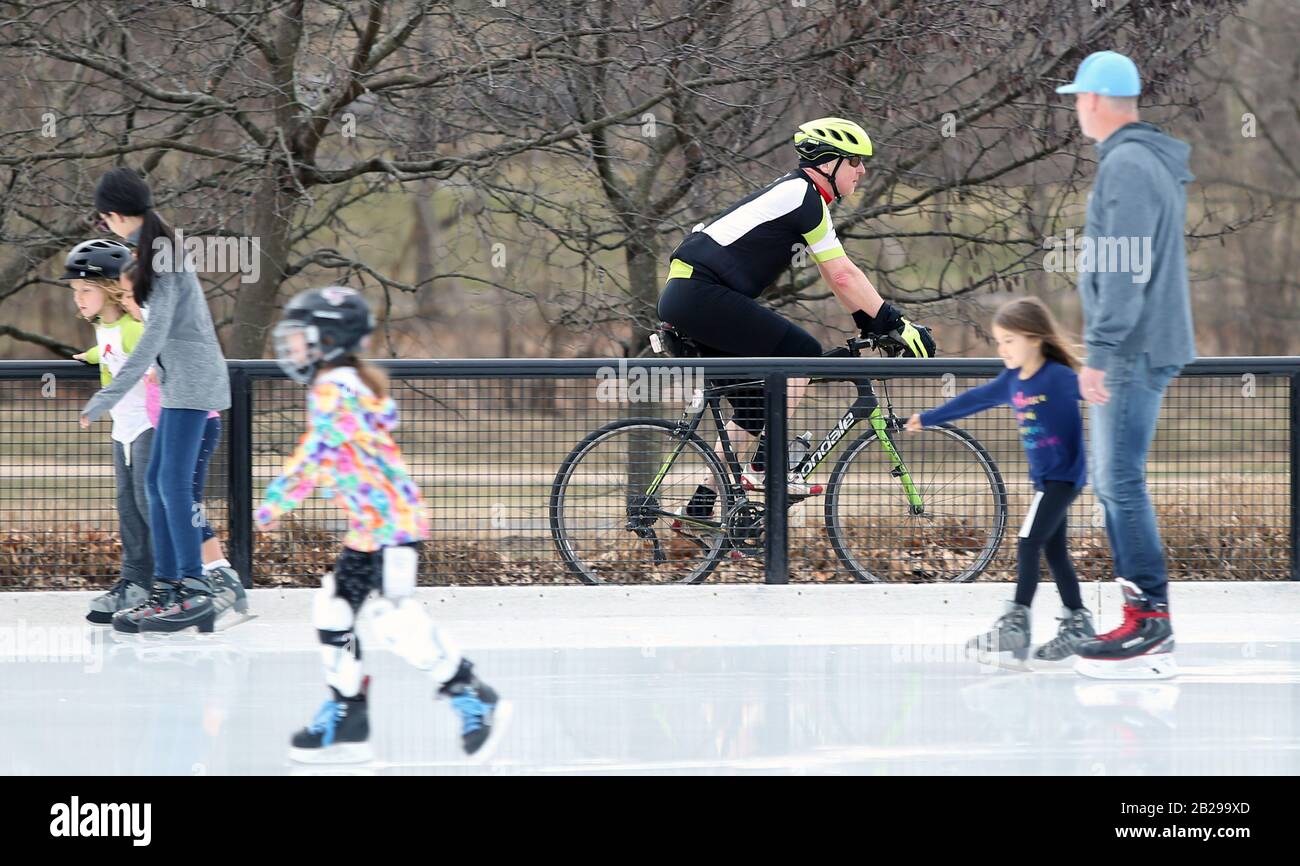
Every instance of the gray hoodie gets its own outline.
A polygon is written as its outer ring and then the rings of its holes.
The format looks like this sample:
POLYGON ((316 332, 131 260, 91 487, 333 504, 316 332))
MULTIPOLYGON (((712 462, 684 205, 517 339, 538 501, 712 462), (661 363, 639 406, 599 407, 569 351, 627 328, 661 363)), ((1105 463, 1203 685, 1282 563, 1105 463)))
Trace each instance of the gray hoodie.
POLYGON ((1126 124, 1098 145, 1099 169, 1087 206, 1085 234, 1095 253, 1093 270, 1080 265, 1079 288, 1084 316, 1088 367, 1105 371, 1114 357, 1148 354, 1150 367, 1183 366, 1196 357, 1187 273, 1184 233, 1186 206, 1185 185, 1194 179, 1187 167, 1190 146, 1144 121, 1126 124), (1129 245, 1129 266, 1121 272, 1105 267, 1107 244, 1121 238, 1135 238, 1137 243, 1129 245))
POLYGON ((163 408, 223 410, 231 406, 228 370, 205 297, 195 274, 179 265, 175 271, 165 270, 156 274, 148 303, 148 314, 144 330, 130 357, 108 387, 102 389, 89 400, 81 412, 93 422, 125 396, 151 366, 156 366, 163 408))

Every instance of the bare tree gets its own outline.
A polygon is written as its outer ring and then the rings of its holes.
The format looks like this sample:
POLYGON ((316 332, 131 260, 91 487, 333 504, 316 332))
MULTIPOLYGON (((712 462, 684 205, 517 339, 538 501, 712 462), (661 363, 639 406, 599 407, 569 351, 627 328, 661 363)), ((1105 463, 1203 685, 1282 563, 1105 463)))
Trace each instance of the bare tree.
POLYGON ((259 242, 259 276, 251 281, 229 279, 214 293, 228 295, 229 347, 235 356, 260 357, 283 282, 311 268, 325 268, 391 289, 414 293, 420 286, 391 279, 367 261, 343 216, 356 203, 425 179, 449 177, 469 166, 486 164, 584 134, 619 117, 591 117, 583 129, 572 125, 519 134, 493 127, 469 130, 454 124, 455 105, 462 89, 535 63, 538 55, 568 36, 558 30, 521 44, 513 27, 496 26, 493 7, 395 0, 341 4, 319 0, 258 0, 229 11, 208 3, 16 2, 0 6, 0 47, 7 83, 32 97, 17 113, 25 119, 1 133, 0 234, 8 253, 0 268, 8 294, 38 283, 40 262, 85 236, 93 181, 114 162, 140 165, 156 184, 160 206, 180 212, 182 225, 195 232, 251 236, 259 242), (446 121, 438 131, 455 140, 450 148, 415 120, 427 117, 431 107, 446 121), (442 39, 413 40, 411 36, 431 18, 442 39))
POLYGON ((1294 354, 1300 351, 1300 249, 1300 159, 1295 146, 1300 137, 1300 58, 1295 49, 1300 32, 1293 5, 1279 0, 1254 0, 1225 29, 1217 50, 1197 64, 1202 76, 1219 87, 1199 108, 1200 122, 1190 132, 1201 194, 1199 210, 1233 212, 1244 229, 1232 242, 1207 244, 1190 262, 1200 291, 1195 294, 1200 351, 1217 354, 1294 354), (1256 212, 1268 215, 1266 220, 1250 219, 1256 212))
MULTIPOLYGON (((552 175, 520 178, 508 170, 471 172, 493 203, 553 236, 554 244, 608 282, 594 295, 575 291, 562 306, 562 320, 609 329, 635 354, 650 323, 668 254, 690 226, 794 165, 789 139, 799 122, 829 113, 863 120, 877 150, 860 193, 838 207, 835 218, 842 237, 886 296, 957 315, 962 298, 1021 285, 1031 278, 1041 291, 1043 241, 1082 221, 1081 183, 1091 178, 1090 151, 1082 153, 1070 103, 1052 92, 1089 52, 1105 47, 1164 46, 1142 65, 1157 115, 1174 117, 1191 107, 1191 68, 1236 3, 1211 0, 1186 4, 1108 3, 1099 8, 1073 0, 768 4, 728 0, 654 2, 652 22, 640 7, 555 1, 512 5, 521 39, 532 41, 556 26, 574 34, 531 75, 468 93, 482 117, 502 118, 511 128, 541 130, 563 123, 585 125, 594 117, 627 116, 545 149, 572 184, 565 188, 552 175), (609 252, 621 253, 621 268, 609 270, 609 252)), ((793 250, 790 274, 765 299, 806 321, 818 321, 833 309, 810 261, 793 250)))
MULTIPOLYGON (((558 0, 446 3, 429 0, 251 0, 228 10, 214 3, 26 2, 0 3, 0 75, 13 122, 0 134, 0 284, 0 304, 44 283, 46 261, 85 235, 93 182, 102 170, 119 161, 143 167, 179 224, 196 233, 255 237, 260 243, 259 274, 206 275, 230 354, 257 358, 283 292, 307 278, 358 283, 382 292, 385 316, 402 327, 387 345, 418 351, 421 319, 448 309, 432 295, 486 289, 487 305, 521 303, 531 325, 485 311, 487 329, 519 328, 504 344, 522 353, 617 345, 632 355, 642 348, 670 250, 693 224, 794 165, 788 141, 798 121, 828 113, 860 118, 877 144, 862 191, 835 210, 840 234, 886 297, 957 319, 969 317, 966 300, 1028 283, 1042 291, 1060 281, 1041 274, 1043 240, 1083 221, 1081 183, 1091 177, 1090 149, 1081 147, 1069 103, 1051 92, 1092 49, 1117 48, 1138 52, 1157 116, 1176 118, 1200 97, 1191 69, 1241 0, 1193 0, 1172 4, 1078 0, 902 0, 873 4, 844 0, 658 0, 634 4, 558 0), (400 213, 415 215, 414 226, 391 237, 366 220, 405 194, 400 213), (438 212, 434 191, 457 202, 438 212)), ((797 250, 794 267, 767 298, 807 322, 844 323, 797 250)), ((1224 220, 1210 207, 1197 234, 1217 236, 1255 215, 1224 220)), ((24 322, 5 333, 58 350, 61 343, 24 322)))

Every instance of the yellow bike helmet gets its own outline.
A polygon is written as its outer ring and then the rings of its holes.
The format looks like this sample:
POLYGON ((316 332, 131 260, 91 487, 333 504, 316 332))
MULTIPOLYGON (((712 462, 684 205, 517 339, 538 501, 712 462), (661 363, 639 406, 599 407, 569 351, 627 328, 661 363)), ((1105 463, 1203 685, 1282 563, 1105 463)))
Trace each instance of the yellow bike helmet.
POLYGON ((865 159, 872 157, 872 144, 866 131, 858 124, 849 120, 833 117, 824 117, 801 124, 793 139, 801 167, 812 168, 829 181, 836 198, 841 197, 834 181, 834 175, 840 166, 838 160, 828 175, 817 167, 832 160, 865 159))
POLYGON ((867 158, 872 157, 872 144, 866 131, 856 122, 834 117, 824 117, 804 123, 800 126, 793 139, 800 161, 815 165, 840 156, 856 156, 867 158))

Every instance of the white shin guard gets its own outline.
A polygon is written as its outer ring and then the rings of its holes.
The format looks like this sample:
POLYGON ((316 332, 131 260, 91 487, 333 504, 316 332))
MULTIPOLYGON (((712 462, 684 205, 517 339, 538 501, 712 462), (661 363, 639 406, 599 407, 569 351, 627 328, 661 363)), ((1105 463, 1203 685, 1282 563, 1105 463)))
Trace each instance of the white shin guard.
POLYGON ((348 638, 346 644, 339 646, 322 644, 320 651, 327 684, 335 689, 344 697, 355 697, 361 689, 363 677, 361 660, 355 655, 354 636, 347 632, 348 638))
POLYGON ((346 600, 335 595, 335 580, 332 572, 323 575, 321 587, 313 594, 312 615, 312 625, 320 631, 346 632, 352 630, 355 618, 353 610, 346 600))
POLYGON ((396 602, 389 598, 381 597, 370 601, 369 614, 375 637, 379 642, 417 668, 428 672, 437 683, 444 683, 455 675, 460 666, 461 658, 458 648, 436 627, 419 602, 412 598, 406 598, 396 602))
POLYGON ((326 682, 345 697, 355 696, 361 688, 363 674, 359 651, 353 630, 355 615, 347 601, 336 596, 333 573, 328 573, 322 577, 322 585, 313 596, 312 614, 313 626, 318 630, 322 643, 320 649, 326 682))

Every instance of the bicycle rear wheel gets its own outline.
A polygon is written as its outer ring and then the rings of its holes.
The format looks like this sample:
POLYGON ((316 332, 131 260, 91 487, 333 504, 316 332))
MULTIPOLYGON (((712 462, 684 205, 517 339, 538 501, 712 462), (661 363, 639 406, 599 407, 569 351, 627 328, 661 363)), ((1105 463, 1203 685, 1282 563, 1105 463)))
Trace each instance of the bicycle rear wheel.
POLYGON ((564 461, 553 482, 550 504, 550 523, 555 544, 569 571, 586 583, 696 583, 705 579, 722 559, 726 537, 721 518, 726 512, 726 478, 721 462, 697 434, 676 435, 676 423, 658 419, 623 419, 601 427, 582 440, 564 461), (682 513, 701 483, 718 493, 710 516, 693 520, 682 513))
POLYGON ((873 430, 862 435, 842 453, 828 482, 825 514, 829 536, 840 560, 858 580, 866 582, 897 581, 965 582, 976 579, 996 553, 1005 531, 1007 516, 1006 488, 997 466, 982 445, 966 432, 949 424, 915 433, 891 433, 889 438, 904 467, 912 489, 910 496, 903 473, 896 469, 890 455, 873 430))

